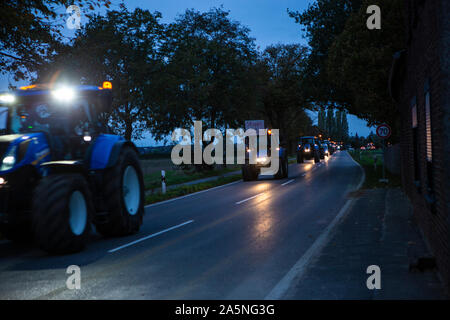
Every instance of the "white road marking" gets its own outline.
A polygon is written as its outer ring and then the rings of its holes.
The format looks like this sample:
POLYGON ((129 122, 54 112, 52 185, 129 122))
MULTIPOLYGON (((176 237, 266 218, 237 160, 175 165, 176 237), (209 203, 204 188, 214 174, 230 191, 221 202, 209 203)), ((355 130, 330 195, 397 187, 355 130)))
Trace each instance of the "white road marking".
POLYGON ((196 195, 210 191, 217 189, 226 187, 232 185, 242 182, 242 180, 238 180, 238 181, 233 182, 215 187, 200 191, 182 196, 171 199, 166 200, 164 201, 158 202, 151 204, 145 206, 145 208, 153 207, 156 206, 168 203, 182 199, 196 195))
MULTIPOLYGON (((330 239, 334 230, 337 225, 346 215, 349 211, 348 209, 356 199, 354 198, 347 200, 347 201, 333 220, 305 253, 300 258, 288 272, 274 287, 265 298, 265 300, 277 300, 283 298, 291 287, 294 281, 298 281, 304 275, 307 268, 313 257, 317 256, 330 239)), ((351 158, 359 167, 363 173, 361 179, 355 190, 360 189, 365 179, 365 173, 362 167, 355 161, 351 158)))
POLYGON ((280 185, 284 186, 288 184, 293 182, 294 181, 296 180, 292 179, 280 185))
POLYGON ((258 194, 254 196, 247 198, 238 202, 235 203, 238 205, 242 203, 246 202, 255 198, 264 194, 265 194, 264 192, 259 194, 258 194))
POLYGON ((129 243, 113 249, 109 250, 108 253, 112 253, 117 251, 135 244, 141 242, 159 235, 164 233, 175 229, 191 223, 195 221, 194 220, 190 220, 185 222, 169 228, 163 230, 158 232, 142 238, 129 243))

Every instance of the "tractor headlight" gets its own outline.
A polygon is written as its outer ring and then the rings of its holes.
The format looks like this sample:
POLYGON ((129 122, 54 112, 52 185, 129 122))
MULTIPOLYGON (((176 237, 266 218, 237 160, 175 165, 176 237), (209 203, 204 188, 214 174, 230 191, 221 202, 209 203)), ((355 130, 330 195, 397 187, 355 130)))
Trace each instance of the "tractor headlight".
POLYGON ((16 162, 16 146, 13 146, 5 155, 1 162, 0 171, 4 171, 9 170, 13 168, 16 162))
POLYGON ((267 160, 267 158, 265 157, 258 157, 257 159, 257 163, 265 163, 267 160))
POLYGON ((10 94, 4 94, 0 95, 0 102, 7 103, 13 103, 16 99, 14 95, 10 94))
POLYGON ((52 91, 52 96, 59 101, 68 102, 72 101, 75 97, 75 92, 73 89, 66 87, 62 87, 52 91))

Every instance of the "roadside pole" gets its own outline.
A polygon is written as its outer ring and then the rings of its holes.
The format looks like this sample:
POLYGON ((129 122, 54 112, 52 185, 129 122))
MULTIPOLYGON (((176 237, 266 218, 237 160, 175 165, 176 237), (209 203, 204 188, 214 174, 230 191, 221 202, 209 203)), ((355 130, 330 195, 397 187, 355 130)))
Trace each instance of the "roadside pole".
POLYGON ((376 134, 382 139, 383 139, 383 148, 382 146, 383 154, 383 159, 382 163, 383 167, 382 172, 382 179, 379 179, 379 182, 388 183, 389 181, 390 180, 386 179, 385 166, 385 156, 386 144, 386 140, 391 134, 391 129, 387 124, 383 124, 379 126, 378 126, 376 130, 376 134))
POLYGON ((161 174, 162 190, 162 194, 165 194, 166 192, 166 186, 165 175, 165 171, 163 170, 161 170, 161 174))
POLYGON ((382 179, 378 180, 381 182, 388 183, 389 181, 390 180, 386 179, 385 166, 385 154, 386 146, 386 142, 384 139, 383 144, 383 159, 382 166, 382 179))

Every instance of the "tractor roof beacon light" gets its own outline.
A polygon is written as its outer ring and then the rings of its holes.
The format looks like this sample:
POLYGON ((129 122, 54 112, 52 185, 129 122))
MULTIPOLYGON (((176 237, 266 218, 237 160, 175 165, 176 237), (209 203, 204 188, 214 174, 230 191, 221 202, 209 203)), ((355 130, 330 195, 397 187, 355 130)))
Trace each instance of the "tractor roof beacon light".
POLYGON ((108 81, 104 81, 102 85, 102 88, 105 89, 112 89, 112 83, 108 81))

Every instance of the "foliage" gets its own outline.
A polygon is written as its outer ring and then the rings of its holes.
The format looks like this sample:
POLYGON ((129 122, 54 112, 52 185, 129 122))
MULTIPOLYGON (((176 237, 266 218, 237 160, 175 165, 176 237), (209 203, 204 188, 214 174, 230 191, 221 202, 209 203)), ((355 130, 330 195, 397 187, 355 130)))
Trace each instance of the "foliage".
POLYGON ((167 190, 166 194, 159 193, 147 195, 146 198, 146 204, 149 204, 166 200, 177 197, 196 192, 208 189, 240 180, 242 174, 232 175, 233 176, 222 177, 212 181, 200 183, 198 184, 186 185, 172 189, 167 190))
POLYGON ((195 120, 202 120, 207 128, 224 128, 228 126, 234 127, 240 125, 245 118, 245 110, 251 109, 254 104, 254 96, 247 93, 255 91, 255 83, 252 78, 253 72, 253 67, 256 57, 254 39, 250 38, 248 29, 237 22, 229 19, 229 13, 221 8, 216 8, 204 13, 193 10, 188 10, 167 27, 167 37, 162 49, 166 63, 163 71, 160 75, 162 79, 159 84, 159 102, 152 106, 150 116, 147 123, 157 140, 170 133, 177 127, 190 128, 195 120))
POLYGON ((403 33, 402 0, 380 0, 378 1, 365 1, 360 11, 351 15, 347 22, 343 32, 336 39, 329 51, 328 72, 330 80, 338 87, 346 87, 351 97, 347 109, 353 114, 368 121, 372 125, 385 122, 395 126, 398 115, 395 105, 389 95, 387 87, 393 54, 404 46, 403 33), (382 25, 381 30, 369 30, 366 26, 367 15, 365 11, 369 4, 378 4, 382 9, 382 25))
POLYGON ((311 128, 311 121, 305 112, 305 108, 311 108, 305 97, 305 93, 303 89, 306 64, 307 48, 297 44, 291 44, 289 45, 276 45, 267 47, 260 57, 259 66, 263 70, 262 75, 262 94, 263 108, 261 112, 263 116, 271 127, 280 129, 281 137, 290 147, 298 137, 307 133, 311 128))
POLYGON ((12 0, 0 1, 0 72, 4 73, 8 72, 13 74, 15 80, 18 80, 32 77, 31 73, 38 67, 50 59, 54 54, 54 46, 58 46, 63 37, 61 32, 65 25, 65 13, 57 13, 59 8, 68 6, 73 3, 78 6, 89 15, 89 11, 93 11, 97 7, 105 6, 107 9, 110 4, 110 0, 77 0, 73 1, 63 0, 36 0, 30 1, 12 0))
POLYGON ((343 110, 335 110, 329 106, 325 114, 325 108, 320 108, 319 113, 318 129, 323 136, 324 134, 324 139, 330 138, 331 140, 338 141, 347 142, 348 138, 348 129, 347 112, 343 110))
POLYGON ((356 11, 360 8, 362 0, 317 0, 308 6, 308 9, 303 12, 288 11, 291 18, 294 18, 296 23, 301 24, 309 45, 311 49, 308 58, 308 64, 307 75, 309 80, 306 84, 307 93, 310 100, 322 105, 338 104, 343 105, 347 105, 348 99, 345 88, 336 87, 330 80, 327 73, 327 62, 329 49, 335 39, 343 30, 347 19, 351 13, 356 11))
POLYGON ((160 81, 159 73, 162 69, 162 58, 159 53, 159 48, 163 39, 164 29, 159 21, 162 15, 158 12, 153 13, 138 8, 131 12, 121 5, 120 10, 107 11, 106 16, 96 15, 76 34, 76 38, 71 45, 67 47, 52 61, 39 71, 40 77, 47 80, 55 78, 55 70, 58 70, 58 81, 67 80, 89 84, 100 84, 105 80, 112 80, 114 97, 113 108, 106 119, 116 133, 124 135, 126 139, 140 138, 146 128, 145 124, 149 110, 157 94, 155 82, 160 81))

